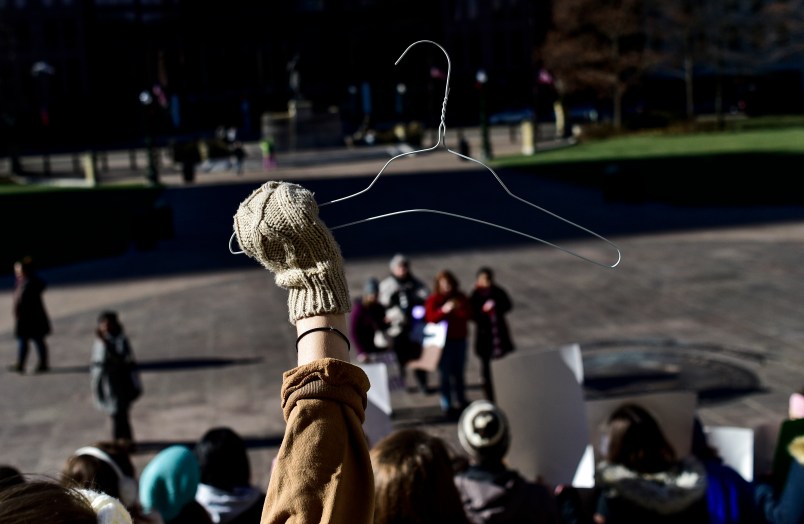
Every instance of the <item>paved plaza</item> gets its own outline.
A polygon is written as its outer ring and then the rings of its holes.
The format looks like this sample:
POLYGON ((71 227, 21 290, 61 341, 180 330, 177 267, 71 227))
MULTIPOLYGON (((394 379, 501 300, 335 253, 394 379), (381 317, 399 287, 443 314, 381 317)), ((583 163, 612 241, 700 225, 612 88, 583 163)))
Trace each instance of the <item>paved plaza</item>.
MULTIPOLYGON (((355 298, 367 277, 384 277, 394 250, 408 253, 414 273, 429 284, 438 270, 451 269, 469 292, 478 266, 494 267, 498 283, 509 290, 515 306, 509 318, 518 351, 536 351, 578 342, 589 364, 600 364, 602 355, 628 357, 637 369, 651 359, 673 365, 662 380, 616 379, 617 367, 597 370, 598 395, 626 387, 692 387, 701 392, 700 414, 705 424, 750 427, 776 423, 785 416, 788 395, 804 385, 804 324, 797 306, 804 295, 804 212, 800 210, 692 210, 652 207, 646 204, 614 205, 587 191, 559 193, 551 184, 542 184, 540 197, 562 194, 582 206, 583 225, 593 230, 599 225, 622 252, 622 262, 614 269, 602 268, 539 242, 504 239, 505 233, 484 234, 483 226, 467 224, 456 227, 436 217, 396 217, 380 228, 357 226, 335 232, 346 257, 346 274, 355 298), (649 223, 663 225, 654 229, 635 226, 649 223)), ((132 410, 132 422, 139 449, 134 458, 139 469, 164 445, 193 442, 212 426, 229 425, 248 440, 255 484, 266 485, 268 468, 284 433, 279 397, 282 372, 295 364, 294 329, 287 320, 286 293, 274 285, 270 274, 246 257, 229 254, 227 243, 237 203, 268 177, 313 185, 317 196, 328 197, 365 182, 382 167, 383 160, 359 158, 356 162, 287 166, 267 174, 253 168, 239 177, 230 172, 199 174, 195 185, 183 185, 177 172, 163 174, 174 215, 175 234, 150 252, 133 250, 118 257, 81 263, 42 271, 50 286, 44 297, 55 328, 50 341, 52 373, 23 376, 0 369, 0 461, 30 473, 56 475, 72 450, 109 436, 109 420, 92 406, 87 367, 97 313, 109 307, 118 311, 143 369, 145 393, 132 410)), ((392 394, 395 427, 421 426, 440 435, 457 449, 456 423, 439 419, 437 395, 397 391, 392 394)), ((440 151, 389 174, 389 184, 402 179, 427 187, 417 174, 426 171, 429 177, 470 176, 481 166, 469 166, 440 151)), ((11 364, 15 349, 11 314, 11 275, 6 273, 0 289, 0 304, 8 304, 0 318, 0 341, 5 361, 11 364)), ((612 255, 600 240, 590 236, 561 238, 560 247, 593 258, 612 255)), ((471 355, 467 372, 470 399, 481 398, 478 360, 471 355)), ((570 210, 559 197, 545 205, 570 210)))

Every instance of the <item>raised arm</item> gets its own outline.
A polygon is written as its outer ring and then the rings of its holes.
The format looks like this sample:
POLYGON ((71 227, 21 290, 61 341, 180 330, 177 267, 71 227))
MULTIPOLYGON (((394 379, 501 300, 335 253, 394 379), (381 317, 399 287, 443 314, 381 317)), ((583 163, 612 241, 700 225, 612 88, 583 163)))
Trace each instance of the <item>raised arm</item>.
POLYGON ((340 249, 329 231, 318 216, 318 208, 311 193, 299 185, 281 182, 268 182, 252 193, 240 206, 234 218, 234 225, 239 244, 245 252, 275 274, 276 285, 289 290, 288 301, 289 320, 296 326, 297 367, 285 372, 281 394, 283 411, 287 426, 269 484, 261 522, 265 524, 283 522, 338 522, 370 523, 373 517, 373 475, 362 425, 365 417, 366 397, 369 381, 361 369, 349 363, 348 325, 346 316, 351 306, 340 249))

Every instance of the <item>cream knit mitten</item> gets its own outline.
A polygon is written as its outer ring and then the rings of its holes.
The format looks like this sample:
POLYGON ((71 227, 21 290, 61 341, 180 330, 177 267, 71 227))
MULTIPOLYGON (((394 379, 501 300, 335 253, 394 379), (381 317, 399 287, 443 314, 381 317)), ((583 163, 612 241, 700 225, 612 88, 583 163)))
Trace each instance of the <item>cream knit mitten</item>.
POLYGON ((318 216, 318 207, 311 192, 298 184, 270 181, 261 186, 241 203, 234 217, 234 227, 238 242, 244 252, 275 274, 275 281, 278 286, 289 290, 288 305, 290 323, 294 324, 298 319, 323 314, 345 313, 350 311, 351 303, 343 268, 343 261, 340 249, 329 230, 318 216))

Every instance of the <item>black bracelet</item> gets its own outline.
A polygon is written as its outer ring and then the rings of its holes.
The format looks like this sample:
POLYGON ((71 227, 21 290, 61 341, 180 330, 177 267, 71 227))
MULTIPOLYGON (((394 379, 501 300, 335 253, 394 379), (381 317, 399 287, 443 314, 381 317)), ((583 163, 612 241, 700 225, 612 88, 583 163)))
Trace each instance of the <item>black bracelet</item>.
POLYGON ((347 344, 347 351, 350 351, 351 347, 348 337, 335 327, 329 326, 323 326, 319 327, 316 327, 308 330, 299 335, 296 341, 296 349, 298 353, 298 345, 302 338, 311 333, 320 331, 324 331, 333 332, 340 336, 347 344))

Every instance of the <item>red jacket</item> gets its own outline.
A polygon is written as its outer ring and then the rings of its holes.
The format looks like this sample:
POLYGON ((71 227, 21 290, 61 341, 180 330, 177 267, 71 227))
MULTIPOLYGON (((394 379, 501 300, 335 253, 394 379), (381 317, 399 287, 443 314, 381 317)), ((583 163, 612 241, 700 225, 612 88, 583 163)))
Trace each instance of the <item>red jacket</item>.
POLYGON ((471 316, 471 310, 468 299, 462 292, 454 292, 448 295, 437 293, 431 294, 427 299, 425 305, 425 317, 426 321, 435 323, 445 320, 448 322, 447 339, 457 340, 466 339, 468 336, 468 321, 471 316), (456 306, 448 313, 444 313, 441 308, 448 300, 453 300, 456 306))

